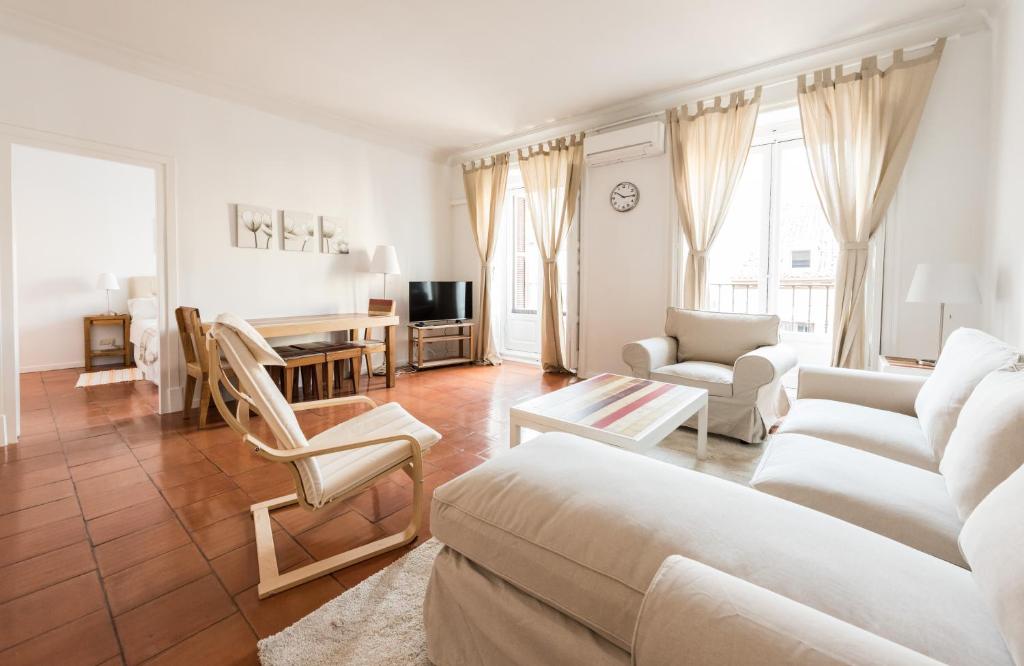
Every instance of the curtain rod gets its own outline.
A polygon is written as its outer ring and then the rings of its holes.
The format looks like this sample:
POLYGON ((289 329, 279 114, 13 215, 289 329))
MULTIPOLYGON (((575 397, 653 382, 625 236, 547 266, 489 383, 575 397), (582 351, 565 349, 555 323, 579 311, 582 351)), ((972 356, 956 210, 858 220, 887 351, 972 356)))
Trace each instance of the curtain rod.
MULTIPOLYGON (((866 58, 891 56, 893 52, 902 48, 907 54, 933 47, 941 37, 939 37, 925 42, 906 47, 895 47, 861 56, 855 61, 848 61, 841 64, 831 66, 827 68, 856 66, 857 62, 866 58)), ((667 109, 648 113, 579 131, 586 132, 601 132, 608 129, 635 122, 664 115, 667 109)), ((812 71, 777 78, 766 83, 758 84, 765 91, 779 88, 783 86, 797 83, 800 77, 806 75, 812 71)), ((695 103, 699 101, 707 101, 730 93, 721 92, 714 95, 704 96, 686 103, 695 103)), ((947 37, 947 41, 954 41, 960 38, 960 32, 947 37)), ((815 69, 825 69, 823 66, 815 69)))

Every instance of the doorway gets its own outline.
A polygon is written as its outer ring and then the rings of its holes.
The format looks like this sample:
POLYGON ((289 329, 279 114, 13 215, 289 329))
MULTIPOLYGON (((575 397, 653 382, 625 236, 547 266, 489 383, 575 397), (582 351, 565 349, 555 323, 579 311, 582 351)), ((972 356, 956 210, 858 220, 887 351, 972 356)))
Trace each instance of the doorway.
MULTIPOLYGON (((34 406, 30 400, 22 410, 22 364, 30 371, 64 373, 73 390, 79 372, 74 368, 59 368, 79 358, 84 366, 84 315, 78 308, 97 314, 107 310, 107 291, 99 285, 102 272, 118 281, 118 289, 110 291, 112 309, 124 314, 129 296, 150 295, 147 309, 138 316, 150 320, 150 348, 162 359, 150 369, 148 396, 130 401, 133 407, 117 416, 163 413, 180 408, 179 351, 172 344, 168 304, 176 301, 176 239, 174 211, 174 161, 168 157, 44 132, 0 124, 0 306, 5 315, 0 321, 0 444, 15 443, 23 432, 21 414, 34 406), (25 178, 33 173, 56 178, 57 172, 38 168, 47 157, 70 163, 101 165, 109 172, 132 173, 142 188, 131 187, 107 198, 107 206, 96 204, 100 188, 78 182, 76 196, 52 196, 53 202, 25 189, 25 178), (130 201, 144 217, 145 248, 134 253, 149 253, 143 269, 118 268, 129 236, 111 233, 93 220, 116 217, 119 205, 130 201), (114 263, 113 269, 70 280, 63 270, 86 255, 114 263), (60 325, 36 325, 49 307, 49 317, 63 308, 76 326, 74 333, 60 325), (37 251, 49 265, 62 254, 66 257, 48 277, 33 264, 38 262, 37 251), (47 350, 63 351, 62 360, 45 361, 47 350), (73 359, 66 356, 71 344, 79 351, 73 359), (89 302, 75 300, 69 296, 76 291, 89 302), (96 249, 105 243, 111 248, 108 252, 96 249), (23 280, 35 288, 21 290, 23 280), (32 220, 24 229, 19 222, 32 220)), ((124 327, 96 328, 94 343, 100 349, 122 345, 124 327)), ((73 401, 85 395, 68 390, 62 396, 73 401)), ((94 359, 102 366, 104 354, 94 359)))

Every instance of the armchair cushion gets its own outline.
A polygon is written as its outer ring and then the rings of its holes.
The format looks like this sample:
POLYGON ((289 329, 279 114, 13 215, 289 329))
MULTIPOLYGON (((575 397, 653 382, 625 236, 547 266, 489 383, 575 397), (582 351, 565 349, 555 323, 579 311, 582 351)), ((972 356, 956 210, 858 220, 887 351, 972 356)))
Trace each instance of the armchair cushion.
MULTIPOLYGON (((381 470, 398 464, 409 457, 409 443, 403 439, 395 442, 385 443, 318 456, 312 460, 318 468, 319 476, 314 479, 313 492, 308 494, 308 501, 317 506, 357 488, 379 474, 381 470)), ((369 440, 399 434, 408 434, 416 439, 424 452, 441 439, 441 435, 416 419, 397 403, 387 403, 368 411, 364 412, 310 438, 309 445, 314 446, 369 440)))
POLYGON ((859 449, 931 471, 937 471, 938 465, 916 418, 892 411, 832 400, 803 398, 796 401, 777 432, 807 435, 859 449))
POLYGON ((681 384, 692 387, 706 389, 713 396, 728 397, 733 395, 733 367, 717 363, 694 361, 687 361, 655 369, 650 375, 650 379, 675 384, 681 384))
POLYGON ((976 508, 966 521, 960 536, 960 546, 966 559, 971 566, 976 583, 1002 631, 1003 639, 1017 664, 1024 664, 1024 549, 1024 522, 1021 518, 1021 508, 1024 504, 1024 466, 993 490, 976 508))
POLYGON ((622 354, 623 360, 632 370, 635 376, 646 379, 650 377, 651 371, 677 362, 677 342, 675 338, 667 336, 649 338, 624 345, 622 354))
POLYGON ((937 461, 941 459, 962 407, 980 381, 990 372, 1010 366, 1017 361, 1018 352, 1005 343, 981 331, 967 328, 960 328, 953 332, 947 340, 933 372, 924 383, 915 402, 915 410, 937 461))
POLYGON ((796 663, 813 665, 888 664, 937 666, 939 662, 903 646, 774 592, 691 559, 673 555, 665 560, 649 586, 640 611, 632 646, 633 665, 640 666, 680 663, 707 664, 757 664, 765 666, 780 666, 796 663))
POLYGON ((677 361, 706 361, 732 366, 740 356, 759 347, 778 344, 779 317, 772 315, 757 315, 713 312, 668 308, 665 333, 678 341, 677 361))

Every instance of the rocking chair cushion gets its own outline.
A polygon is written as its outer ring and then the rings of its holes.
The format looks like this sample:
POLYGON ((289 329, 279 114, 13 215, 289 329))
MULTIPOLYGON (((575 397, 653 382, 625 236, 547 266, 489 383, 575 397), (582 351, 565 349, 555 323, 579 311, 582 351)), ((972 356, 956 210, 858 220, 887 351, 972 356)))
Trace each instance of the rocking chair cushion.
MULTIPOLYGON (((409 445, 405 440, 391 442, 315 457, 319 471, 319 479, 313 478, 313 488, 307 488, 307 500, 316 507, 355 489, 380 474, 382 470, 398 465, 409 457, 409 445)), ((423 452, 442 438, 440 434, 417 420, 397 403, 387 403, 356 416, 312 437, 309 441, 311 446, 342 444, 346 442, 372 439, 401 434, 410 435, 417 440, 423 452)))
POLYGON ((216 323, 230 329, 236 333, 259 364, 263 365, 284 366, 285 364, 277 352, 273 349, 262 335, 246 320, 232 313, 222 313, 216 318, 216 323))

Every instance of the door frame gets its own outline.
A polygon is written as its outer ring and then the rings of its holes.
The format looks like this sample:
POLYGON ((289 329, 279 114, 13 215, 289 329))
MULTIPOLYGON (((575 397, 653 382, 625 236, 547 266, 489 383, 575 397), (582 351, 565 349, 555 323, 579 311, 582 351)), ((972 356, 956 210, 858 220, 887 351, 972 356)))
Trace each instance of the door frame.
POLYGON ((178 302, 179 269, 177 235, 176 195, 176 164, 171 156, 0 122, 0 446, 17 442, 20 431, 20 394, 18 344, 17 279, 17 242, 13 220, 12 153, 14 144, 33 147, 151 168, 155 173, 156 211, 156 238, 158 294, 158 323, 160 347, 159 413, 168 413, 180 407, 179 349, 173 337, 171 304, 178 302))

